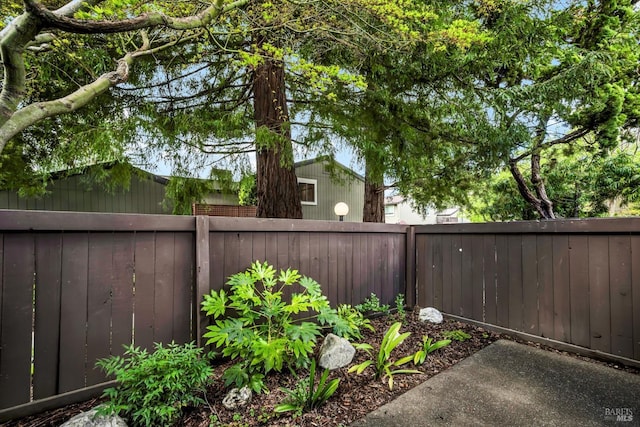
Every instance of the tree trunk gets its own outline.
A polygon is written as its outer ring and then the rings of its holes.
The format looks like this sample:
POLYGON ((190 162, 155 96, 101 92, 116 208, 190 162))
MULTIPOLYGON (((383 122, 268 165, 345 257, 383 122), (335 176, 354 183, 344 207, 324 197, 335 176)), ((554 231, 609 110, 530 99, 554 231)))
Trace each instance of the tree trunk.
POLYGON ((368 162, 366 160, 365 171, 365 190, 364 197, 363 220, 365 222, 385 223, 384 204, 384 186, 382 180, 374 177, 368 162))
POLYGON ((293 152, 290 131, 288 124, 289 120, 285 94, 285 79, 283 66, 271 60, 267 60, 255 69, 254 74, 253 92, 254 96, 254 115, 256 127, 256 150, 257 172, 256 178, 257 206, 257 217, 266 218, 302 218, 302 210, 293 162, 293 152))
MULTIPOLYGON (((510 160, 509 165, 510 171, 517 184, 518 189, 521 195, 524 199, 538 214, 543 219, 556 219, 552 209, 552 204, 548 199, 545 203, 533 193, 529 188, 524 177, 518 167, 516 161, 510 160)), ((542 193, 546 196, 546 192, 542 193)), ((544 187, 542 187, 543 191, 544 187)))

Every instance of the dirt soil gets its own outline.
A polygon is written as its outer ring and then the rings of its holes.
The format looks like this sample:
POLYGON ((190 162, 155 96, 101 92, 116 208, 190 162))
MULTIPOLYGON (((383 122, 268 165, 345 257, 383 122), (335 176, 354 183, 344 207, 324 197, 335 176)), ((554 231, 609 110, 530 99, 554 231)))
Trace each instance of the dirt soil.
MULTIPOLYGON (((394 359, 414 353, 421 347, 423 334, 438 340, 443 338, 443 332, 461 329, 472 337, 464 341, 454 341, 448 346, 429 355, 424 364, 418 368, 422 374, 394 375, 394 388, 390 391, 385 381, 374 380, 371 367, 360 375, 347 372, 348 367, 332 371, 329 378, 341 378, 339 388, 332 398, 322 407, 299 416, 274 414, 273 408, 287 397, 281 387, 293 388, 299 379, 287 372, 270 374, 265 381, 270 393, 255 395, 248 406, 239 411, 228 411, 221 403, 225 394, 220 377, 227 364, 220 364, 215 371, 215 378, 206 395, 207 406, 187 409, 177 425, 205 427, 214 426, 242 427, 255 426, 345 426, 392 400, 396 397, 485 347, 500 338, 513 339, 507 336, 496 334, 475 326, 449 319, 440 324, 421 323, 415 313, 408 313, 401 332, 411 331, 411 336, 391 354, 394 359)), ((27 426, 32 427, 58 426, 73 416, 97 405, 101 399, 93 399, 86 402, 72 405, 26 418, 8 422, 7 427, 27 426)), ((376 332, 365 331, 363 342, 372 343, 376 352, 386 330, 397 318, 393 316, 371 319, 376 332)), ((640 375, 639 370, 554 350, 538 344, 516 340, 520 342, 595 363, 599 363, 640 375)), ((359 350, 352 363, 359 363, 367 359, 367 355, 359 350)), ((304 378, 307 372, 298 372, 299 378, 304 378)))

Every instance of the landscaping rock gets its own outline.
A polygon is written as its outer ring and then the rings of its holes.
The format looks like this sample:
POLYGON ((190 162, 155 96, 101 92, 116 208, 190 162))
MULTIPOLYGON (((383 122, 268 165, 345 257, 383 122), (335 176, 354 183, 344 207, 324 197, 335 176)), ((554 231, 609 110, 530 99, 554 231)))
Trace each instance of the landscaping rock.
POLYGON ((355 354, 355 349, 348 340, 332 334, 328 334, 325 338, 319 350, 319 364, 322 368, 331 370, 343 367, 350 364, 355 354))
POLYGON ((242 407, 248 404, 252 397, 252 393, 251 389, 247 386, 240 389, 236 388, 231 389, 227 395, 224 398, 222 402, 225 408, 230 410, 234 410, 242 407))
POLYGON ((87 412, 83 412, 73 417, 61 425, 61 427, 127 427, 127 425, 123 419, 117 415, 105 416, 96 416, 97 409, 93 409, 87 412))
POLYGON ((419 315, 419 319, 424 322, 427 321, 432 323, 436 323, 438 324, 443 322, 443 316, 440 311, 432 307, 428 307, 420 310, 419 315))

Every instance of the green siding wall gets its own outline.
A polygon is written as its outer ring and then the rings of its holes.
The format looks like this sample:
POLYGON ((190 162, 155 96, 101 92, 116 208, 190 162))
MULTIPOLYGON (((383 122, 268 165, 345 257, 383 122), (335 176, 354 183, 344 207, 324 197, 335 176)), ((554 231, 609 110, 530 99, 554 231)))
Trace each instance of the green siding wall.
POLYGON ((55 181, 48 185, 48 194, 38 198, 20 198, 16 191, 0 191, 0 209, 44 210, 59 211, 131 213, 158 214, 171 214, 171 206, 163 207, 163 201, 165 194, 165 186, 151 179, 146 179, 133 175, 129 191, 118 189, 112 194, 104 190, 100 185, 88 183, 82 175, 77 175, 55 181))
POLYGON ((333 181, 330 175, 325 169, 323 160, 318 162, 297 167, 296 172, 297 178, 317 179, 317 205, 302 205, 303 219, 324 220, 334 221, 338 219, 333 210, 336 203, 341 202, 345 202, 349 207, 349 213, 344 220, 351 222, 362 222, 362 218, 364 203, 364 182, 360 179, 346 172, 343 173, 339 182, 333 181))

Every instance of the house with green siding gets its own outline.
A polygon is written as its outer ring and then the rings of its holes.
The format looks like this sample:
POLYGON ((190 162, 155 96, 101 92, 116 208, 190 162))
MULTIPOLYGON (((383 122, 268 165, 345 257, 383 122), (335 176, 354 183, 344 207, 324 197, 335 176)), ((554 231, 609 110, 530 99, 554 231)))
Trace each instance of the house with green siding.
MULTIPOLYGON (((92 212, 155 214, 171 214, 173 209, 172 202, 166 196, 166 189, 170 179, 128 165, 130 176, 125 180, 129 185, 117 185, 113 183, 118 180, 110 178, 109 173, 123 164, 114 163, 89 166, 76 173, 59 172, 53 175, 47 185, 46 192, 43 196, 21 197, 16 190, 0 190, 0 209, 38 210, 92 212)), ((207 195, 204 202, 211 204, 238 204, 237 196, 218 191, 207 195)))
MULTIPOLYGON (((109 173, 115 168, 122 166, 115 163, 90 166, 76 173, 61 172, 53 175, 48 184, 44 195, 37 197, 20 197, 16 190, 0 190, 0 209, 127 213, 154 214, 171 214, 173 209, 171 200, 167 198, 167 187, 170 179, 127 165, 130 170, 130 185, 114 185, 115 179, 110 178, 109 173)), ((361 222, 364 202, 364 178, 344 165, 324 157, 302 161, 295 164, 301 198, 304 219, 333 221, 338 219, 334 212, 334 206, 339 202, 345 202, 349 207, 349 212, 344 221, 361 222)), ((202 205, 235 206, 239 204, 237 195, 218 190, 205 196, 202 205)))
POLYGON ((320 157, 315 159, 307 160, 295 163, 295 171, 297 176, 303 211, 303 219, 318 220, 339 220, 334 212, 334 206, 341 201, 349 206, 349 213, 344 217, 344 221, 355 222, 362 222, 364 203, 364 177, 343 165, 326 157, 320 157))

